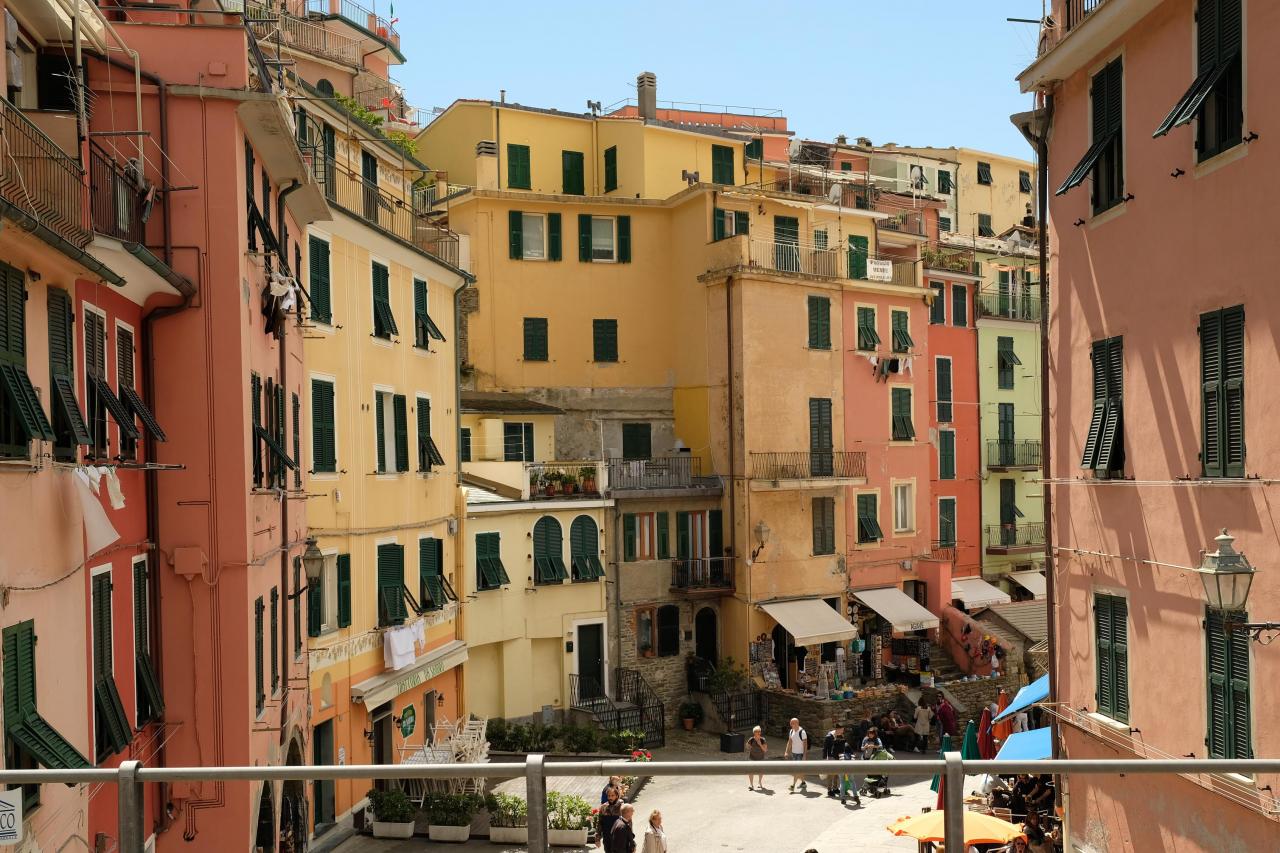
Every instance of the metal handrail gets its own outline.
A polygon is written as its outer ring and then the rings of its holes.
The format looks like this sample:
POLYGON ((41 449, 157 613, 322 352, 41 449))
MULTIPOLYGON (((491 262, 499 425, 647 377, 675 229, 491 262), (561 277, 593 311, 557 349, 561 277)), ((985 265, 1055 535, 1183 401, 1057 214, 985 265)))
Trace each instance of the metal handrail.
POLYGON ((325 15, 337 15, 379 37, 394 41, 398 44, 399 34, 391 22, 351 0, 307 0, 307 12, 325 15))
POLYGON ((92 224, 95 231, 129 243, 145 243, 145 225, 142 221, 142 195, 133 178, 104 150, 95 141, 89 143, 89 166, 90 204, 92 224))
POLYGON ((283 46, 303 51, 359 68, 362 63, 362 52, 360 40, 331 31, 325 27, 294 16, 283 9, 268 8, 260 3, 245 2, 245 13, 255 19, 247 24, 259 39, 267 39, 274 36, 278 27, 283 46))
POLYGON ((987 452, 987 467, 1041 467, 1041 443, 1039 439, 1017 440, 1003 440, 997 439, 988 441, 987 452))
POLYGON ((922 265, 926 269, 931 269, 961 273, 969 275, 981 275, 981 264, 976 258, 974 249, 970 248, 955 247, 934 243, 929 243, 921 248, 922 265))
POLYGON ((0 196, 79 248, 84 248, 92 240, 92 232, 85 220, 83 203, 85 190, 84 173, 76 158, 67 154, 17 107, 5 100, 0 100, 0 196))
POLYGON ((891 265, 890 282, 906 286, 916 286, 915 262, 904 258, 882 254, 855 252, 847 247, 751 238, 749 242, 749 266, 776 272, 862 280, 885 280, 871 278, 871 261, 885 261, 891 265), (865 270, 856 269, 857 264, 863 266, 865 270))
POLYGON ((640 459, 611 458, 607 460, 609 486, 611 490, 687 488, 697 485, 702 475, 701 458, 685 453, 671 456, 640 459))
MULTIPOLYGON (((637 765, 625 760, 547 762, 543 754, 530 754, 524 762, 318 766, 145 767, 141 762, 128 759, 115 768, 64 770, 0 770, 0 785, 105 783, 118 785, 118 849, 124 853, 142 853, 146 836, 144 785, 151 782, 220 781, 262 781, 397 780, 475 778, 526 780, 530 853, 547 853, 546 779, 633 775, 637 765)), ((1180 774, 1280 774, 1280 759, 1111 759, 965 760, 959 752, 947 752, 940 758, 860 762, 858 772, 871 775, 945 776, 946 853, 964 853, 965 775, 1007 775, 1024 773, 1061 775, 1180 774)), ((752 765, 748 760, 716 761, 650 761, 643 767, 645 776, 728 776, 745 774, 752 765)), ((849 762, 836 760, 771 762, 771 774, 833 775, 848 772, 849 762)))
POLYGON ((1042 308, 1042 301, 1038 294, 1017 291, 1025 290, 1022 285, 1016 285, 1013 292, 981 291, 976 295, 975 303, 977 316, 1040 322, 1042 308))
POLYGON ((866 453, 862 451, 818 451, 814 452, 750 452, 752 479, 771 480, 784 480, 822 478, 866 478, 866 453))
POLYGON ((1031 522, 1023 524, 1008 524, 986 525, 987 547, 1034 547, 1043 546, 1045 542, 1044 526, 1043 522, 1031 522))
POLYGON ((875 221, 878 229, 920 236, 926 235, 924 218, 919 211, 900 211, 891 214, 888 218, 875 221))
POLYGON ((729 590, 734 589, 733 557, 701 557, 693 558, 676 559, 672 561, 672 571, 671 588, 682 590, 715 589, 729 590))

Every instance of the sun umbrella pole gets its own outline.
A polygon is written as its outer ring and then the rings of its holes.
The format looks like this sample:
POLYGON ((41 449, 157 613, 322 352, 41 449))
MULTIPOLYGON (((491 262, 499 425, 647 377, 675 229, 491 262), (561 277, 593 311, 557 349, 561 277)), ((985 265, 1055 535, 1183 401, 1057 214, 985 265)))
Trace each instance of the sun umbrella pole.
POLYGON ((952 751, 944 754, 945 766, 945 785, 944 789, 945 799, 944 817, 945 837, 945 853, 965 853, 964 806, 963 807, 964 775, 961 753, 952 751))

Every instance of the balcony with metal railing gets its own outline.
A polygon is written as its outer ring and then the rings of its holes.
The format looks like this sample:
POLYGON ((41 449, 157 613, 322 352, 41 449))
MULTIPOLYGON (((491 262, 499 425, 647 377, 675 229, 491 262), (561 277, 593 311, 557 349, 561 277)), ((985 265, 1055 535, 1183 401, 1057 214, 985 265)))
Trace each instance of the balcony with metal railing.
POLYGON ((1041 444, 1040 440, 990 440, 987 444, 987 468, 992 471, 1037 470, 1041 467, 1041 444))
POLYGON ((1038 293, 1016 292, 1022 288, 1016 288, 1014 292, 1007 291, 982 291, 977 294, 975 300, 977 316, 1031 322, 1041 321, 1042 301, 1038 293))
POLYGON ((1030 523, 1014 523, 991 525, 985 526, 986 554, 1007 554, 1026 553, 1042 550, 1045 544, 1044 524, 1040 521, 1030 523))
POLYGON ((750 452, 750 475, 752 480, 770 482, 780 485, 785 482, 802 485, 811 482, 816 488, 828 485, 833 481, 844 481, 848 484, 858 484, 865 481, 867 476, 866 453, 862 451, 828 451, 802 452, 750 452))
POLYGON ((876 226, 879 232, 890 232, 881 236, 902 235, 917 237, 922 237, 926 236, 925 218, 922 212, 918 210, 895 210, 884 208, 877 208, 889 214, 888 218, 876 220, 876 226))
POLYGON ((90 242, 92 235, 84 214, 85 181, 83 171, 76 158, 69 155, 16 107, 6 100, 0 99, 0 138, 5 143, 4 157, 0 159, 0 197, 81 250, 90 242))
POLYGON ((921 247, 923 269, 959 273, 972 276, 982 276, 981 263, 977 260, 975 251, 971 248, 949 246, 937 243, 930 243, 921 247))
POLYGON ((733 557, 705 557, 700 558, 676 559, 672 561, 671 590, 684 593, 709 593, 716 594, 734 590, 733 557))
POLYGON ((399 50, 400 36, 393 22, 377 14, 352 0, 306 0, 306 9, 309 14, 330 18, 337 18, 355 26, 399 50))
POLYGON ((712 489, 718 491, 720 487, 719 478, 702 476, 702 458, 686 454, 677 454, 672 456, 637 459, 609 458, 607 462, 609 490, 612 494, 621 491, 657 491, 691 489, 712 489))
POLYGON ((144 196, 135 179, 96 143, 90 142, 89 166, 91 217, 94 231, 128 243, 140 244, 145 243, 144 196))
POLYGON ((296 50, 346 65, 358 68, 362 65, 364 52, 360 40, 334 31, 320 24, 292 14, 287 10, 247 1, 243 5, 247 24, 256 37, 268 44, 296 50))
POLYGON ((598 499, 606 493, 608 487, 607 466, 599 461, 555 461, 522 463, 526 474, 523 496, 524 500, 569 500, 598 499))
POLYGON ((915 262, 904 258, 881 254, 862 253, 847 248, 749 238, 749 251, 748 266, 771 272, 890 283, 907 287, 919 286, 915 262))

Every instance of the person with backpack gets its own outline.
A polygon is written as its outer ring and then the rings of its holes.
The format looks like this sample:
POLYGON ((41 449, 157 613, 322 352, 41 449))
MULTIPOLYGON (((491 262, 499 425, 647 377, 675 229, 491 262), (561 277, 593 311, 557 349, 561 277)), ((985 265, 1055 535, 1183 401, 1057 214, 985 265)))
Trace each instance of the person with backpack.
MULTIPOLYGON (((793 761, 804 761, 808 747, 808 738, 807 733, 796 718, 791 718, 787 740, 787 758, 793 761)), ((798 783, 802 792, 807 791, 807 786, 801 773, 793 774, 793 781, 788 790, 794 792, 798 783)))

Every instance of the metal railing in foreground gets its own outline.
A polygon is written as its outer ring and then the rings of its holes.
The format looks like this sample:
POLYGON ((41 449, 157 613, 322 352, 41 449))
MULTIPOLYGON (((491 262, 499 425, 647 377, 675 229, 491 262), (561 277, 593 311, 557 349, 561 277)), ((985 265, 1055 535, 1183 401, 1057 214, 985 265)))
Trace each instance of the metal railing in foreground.
MULTIPOLYGON (((523 762, 425 765, 417 764, 334 766, 286 766, 149 768, 136 761, 125 761, 117 768, 65 770, 0 770, 0 786, 42 783, 101 783, 118 785, 119 824, 118 849, 122 853, 144 853, 144 784, 150 782, 220 781, 226 782, 287 781, 446 779, 453 778, 526 779, 530 853, 547 853, 546 786, 547 777, 594 777, 635 774, 637 764, 623 760, 546 762, 544 754, 532 754, 523 762)), ((964 853, 963 825, 965 776, 987 773, 1005 775, 1020 773, 1068 775, 1173 774, 1199 773, 1251 775, 1280 773, 1280 758, 1240 760, 1210 759, 1162 759, 963 760, 958 752, 947 752, 943 758, 857 762, 857 771, 864 775, 921 776, 941 774, 945 777, 946 853, 964 853)), ((698 776, 745 775, 748 762, 744 761, 651 761, 643 766, 646 776, 698 776)), ((848 761, 820 760, 769 762, 769 774, 835 775, 849 772, 851 765, 848 761)))

